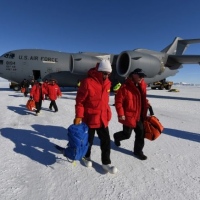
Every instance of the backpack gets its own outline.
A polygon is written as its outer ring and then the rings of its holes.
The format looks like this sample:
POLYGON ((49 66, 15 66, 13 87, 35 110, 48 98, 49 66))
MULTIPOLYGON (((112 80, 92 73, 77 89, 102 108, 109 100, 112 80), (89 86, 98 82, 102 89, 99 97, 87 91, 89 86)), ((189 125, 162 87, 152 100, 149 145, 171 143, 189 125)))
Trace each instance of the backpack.
POLYGON ((84 123, 80 123, 82 124, 75 125, 73 124, 68 127, 68 139, 69 141, 67 145, 66 149, 64 149, 64 156, 73 161, 82 159, 85 155, 87 151, 89 146, 88 139, 88 126, 84 123))

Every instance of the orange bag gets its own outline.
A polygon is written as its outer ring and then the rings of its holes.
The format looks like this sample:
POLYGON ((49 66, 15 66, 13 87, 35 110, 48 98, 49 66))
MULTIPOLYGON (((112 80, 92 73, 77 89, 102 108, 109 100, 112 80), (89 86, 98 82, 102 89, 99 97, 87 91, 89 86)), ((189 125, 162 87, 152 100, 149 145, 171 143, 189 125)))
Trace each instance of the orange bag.
POLYGON ((26 108, 31 111, 32 111, 36 110, 35 101, 30 99, 27 101, 26 108))
POLYGON ((21 89, 21 93, 24 93, 25 92, 25 88, 23 86, 21 89))
POLYGON ((153 140, 154 140, 159 137, 164 128, 162 124, 160 122, 157 117, 155 117, 151 106, 150 109, 149 107, 150 113, 151 115, 146 117, 145 122, 144 120, 144 124, 145 138, 146 138, 152 141, 153 140))

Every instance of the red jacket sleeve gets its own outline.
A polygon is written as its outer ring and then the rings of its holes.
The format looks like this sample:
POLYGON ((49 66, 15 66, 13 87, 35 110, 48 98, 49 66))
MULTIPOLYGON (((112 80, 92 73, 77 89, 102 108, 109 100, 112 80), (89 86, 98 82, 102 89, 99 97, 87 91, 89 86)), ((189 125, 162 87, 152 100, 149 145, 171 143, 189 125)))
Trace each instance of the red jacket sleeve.
POLYGON ((85 80, 84 79, 81 83, 81 84, 77 92, 76 101, 75 109, 76 117, 81 118, 85 117, 84 116, 84 103, 88 94, 87 85, 87 81, 85 80))

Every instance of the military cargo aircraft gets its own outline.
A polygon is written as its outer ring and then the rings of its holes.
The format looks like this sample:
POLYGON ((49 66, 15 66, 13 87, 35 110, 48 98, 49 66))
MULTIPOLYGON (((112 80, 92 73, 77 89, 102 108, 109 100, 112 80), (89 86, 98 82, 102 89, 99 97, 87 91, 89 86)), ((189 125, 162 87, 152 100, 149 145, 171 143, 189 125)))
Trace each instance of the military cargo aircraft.
POLYGON ((114 85, 117 81, 123 82, 130 72, 137 68, 141 68, 147 76, 145 79, 147 83, 152 83, 166 78, 175 75, 182 66, 182 64, 195 64, 200 63, 200 55, 183 55, 184 52, 189 44, 200 43, 200 39, 189 39, 185 40, 179 37, 176 37, 173 42, 161 51, 160 52, 144 49, 137 49, 124 51, 117 55, 105 53, 92 53, 88 52, 70 53, 61 52, 49 50, 33 49, 25 49, 9 51, 0 57, 0 77, 7 79, 13 82, 19 83, 24 79, 28 80, 33 79, 37 80, 38 78, 47 79, 56 79, 61 87, 72 86, 76 86, 78 82, 87 76, 87 71, 103 59, 108 59, 112 65, 113 71, 110 78, 114 85))

